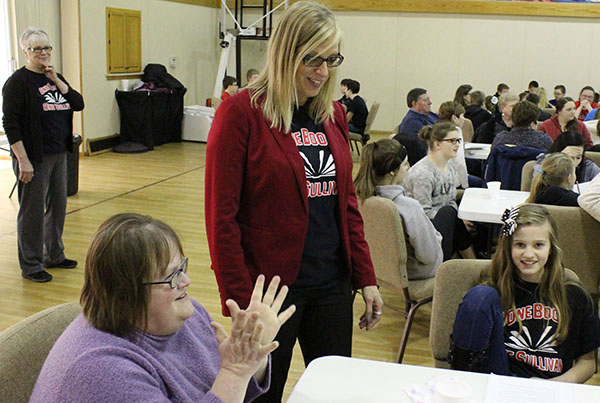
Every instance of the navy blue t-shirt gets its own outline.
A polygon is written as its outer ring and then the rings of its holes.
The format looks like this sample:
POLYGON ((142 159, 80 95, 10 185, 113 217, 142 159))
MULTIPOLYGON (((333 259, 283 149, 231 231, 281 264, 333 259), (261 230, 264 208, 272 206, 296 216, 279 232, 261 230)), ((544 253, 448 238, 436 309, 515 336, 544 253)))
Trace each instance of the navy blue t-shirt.
POLYGON ((291 128, 291 134, 303 160, 304 164, 308 194, 309 222, 299 274, 292 287, 304 288, 308 287, 317 288, 331 287, 337 285, 342 274, 342 265, 340 247, 340 239, 337 212, 337 187, 335 162, 331 153, 322 125, 315 123, 308 114, 309 101, 294 112, 291 128))
POLYGON ((41 111, 41 119, 43 135, 43 150, 44 154, 56 154, 67 151, 66 146, 70 133, 71 106, 53 82, 41 73, 36 73, 26 69, 29 81, 35 89, 35 93, 39 103, 39 107, 41 111))

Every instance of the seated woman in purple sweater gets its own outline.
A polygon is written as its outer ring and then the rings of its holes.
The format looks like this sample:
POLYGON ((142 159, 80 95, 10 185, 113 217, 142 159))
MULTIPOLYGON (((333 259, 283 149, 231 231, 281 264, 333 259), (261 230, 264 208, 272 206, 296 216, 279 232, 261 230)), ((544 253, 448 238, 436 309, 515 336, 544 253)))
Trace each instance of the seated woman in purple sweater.
POLYGON ((528 101, 521 101, 514 105, 512 112, 512 118, 513 126, 510 131, 504 131, 497 134, 492 143, 492 148, 498 145, 507 144, 518 146, 525 146, 545 150, 549 149, 553 141, 551 137, 544 133, 535 129, 539 112, 539 108, 534 104, 528 101))
POLYGON ((287 293, 285 286, 277 293, 280 278, 274 277, 263 297, 264 276, 259 276, 248 308, 242 311, 233 300, 226 301, 233 320, 231 335, 227 335, 223 327, 212 320, 206 310, 186 293, 191 280, 187 275, 188 258, 184 257, 180 239, 169 226, 148 216, 126 213, 113 216, 102 225, 93 237, 86 261, 85 278, 81 298, 84 312, 71 323, 52 348, 42 369, 31 398, 31 402, 118 402, 169 402, 234 402, 251 401, 269 388, 270 373, 269 354, 279 346, 273 339, 280 327, 294 312, 294 306, 278 314, 287 293))

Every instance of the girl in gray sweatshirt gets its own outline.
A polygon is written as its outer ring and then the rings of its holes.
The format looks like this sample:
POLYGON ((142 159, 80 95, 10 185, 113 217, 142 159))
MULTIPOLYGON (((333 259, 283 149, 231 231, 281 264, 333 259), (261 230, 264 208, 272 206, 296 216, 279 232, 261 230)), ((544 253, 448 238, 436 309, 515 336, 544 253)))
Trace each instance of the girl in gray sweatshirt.
POLYGON ((459 184, 458 176, 455 167, 448 162, 456 157, 462 141, 455 125, 449 122, 439 122, 432 126, 424 126, 419 133, 419 137, 427 142, 429 147, 428 155, 423 158, 410 168, 403 183, 406 190, 406 194, 419 202, 426 214, 432 221, 434 226, 443 236, 444 261, 450 259, 455 252, 459 252, 463 258, 475 258, 475 254, 471 245, 471 239, 466 227, 466 223, 457 217, 456 189, 459 184))
POLYGON ((354 182, 360 204, 364 202, 368 197, 377 196, 389 199, 394 202, 402 219, 406 236, 407 260, 408 279, 423 279, 433 277, 443 258, 443 254, 441 245, 442 237, 425 214, 419 202, 406 196, 404 189, 400 184, 404 178, 409 167, 406 149, 397 140, 384 139, 366 145, 363 149, 359 171, 354 182))

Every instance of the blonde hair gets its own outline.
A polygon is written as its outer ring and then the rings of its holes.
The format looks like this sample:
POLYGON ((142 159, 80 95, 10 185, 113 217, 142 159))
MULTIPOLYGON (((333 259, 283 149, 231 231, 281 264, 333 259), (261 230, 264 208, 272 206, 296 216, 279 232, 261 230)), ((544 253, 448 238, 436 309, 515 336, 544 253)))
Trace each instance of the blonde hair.
POLYGON ((547 108, 549 103, 548 102, 547 92, 546 92, 545 88, 541 87, 538 91, 539 101, 538 106, 541 108, 547 108))
POLYGON ((508 92, 503 94, 499 97, 498 106, 498 108, 502 108, 501 107, 506 105, 510 102, 514 101, 518 102, 520 98, 516 95, 508 92))
POLYGON ((564 184, 570 174, 574 174, 574 166, 572 158, 561 152, 551 154, 545 158, 539 170, 534 177, 529 197, 526 201, 528 203, 534 203, 538 195, 552 186, 560 186, 564 184))
MULTIPOLYGON (((550 227, 549 235, 550 251, 542 276, 537 288, 535 296, 536 300, 555 308, 558 313, 558 322, 556 331, 552 338, 558 344, 564 342, 568 335, 568 331, 571 314, 567 299, 566 284, 580 285, 573 282, 566 282, 562 262, 562 253, 557 242, 557 227, 552 217, 544 206, 532 204, 525 204, 520 206, 516 220, 517 230, 523 226, 542 226, 546 224, 550 227)), ((503 310, 505 314, 512 311, 519 325, 519 334, 522 330, 522 322, 517 312, 515 302, 515 283, 518 279, 518 271, 512 259, 512 243, 514 233, 508 236, 500 235, 498 241, 498 246, 491 264, 491 274, 490 285, 499 291, 501 298, 503 310)))
MULTIPOLYGON (((284 12, 269 41, 266 66, 257 79, 249 87, 252 106, 256 107, 260 106, 266 119, 270 121, 272 127, 286 132, 290 130, 293 114, 293 107, 298 104, 298 94, 296 86, 296 79, 297 71, 302 62, 303 57, 321 46, 328 44, 339 44, 341 39, 341 30, 337 24, 332 12, 326 7, 318 3, 301 1, 294 4, 284 12)), ((309 108, 309 113, 316 123, 320 124, 329 118, 333 119, 333 93, 336 86, 336 69, 332 67, 329 71, 329 76, 319 92, 313 99, 309 108)))

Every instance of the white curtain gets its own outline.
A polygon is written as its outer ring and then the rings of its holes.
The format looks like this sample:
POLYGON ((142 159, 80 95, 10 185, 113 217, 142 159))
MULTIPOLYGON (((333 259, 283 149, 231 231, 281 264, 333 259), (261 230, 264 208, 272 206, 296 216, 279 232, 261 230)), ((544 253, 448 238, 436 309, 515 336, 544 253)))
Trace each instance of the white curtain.
MULTIPOLYGON (((0 89, 11 74, 12 71, 10 37, 8 13, 8 0, 0 0, 0 89)), ((0 97, 0 119, 2 115, 2 97, 0 97)), ((0 131, 4 131, 3 130, 0 123, 0 131)))
MULTIPOLYGON (((52 56, 52 61, 57 72, 62 72, 60 12, 60 0, 12 0, 14 3, 16 19, 16 27, 17 35, 20 36, 23 31, 29 27, 35 27, 43 30, 48 33, 50 39, 50 43, 53 47, 52 56)), ((18 67, 25 65, 24 53, 19 52, 18 59, 18 67)), ((17 48, 21 49, 20 43, 17 48)))

